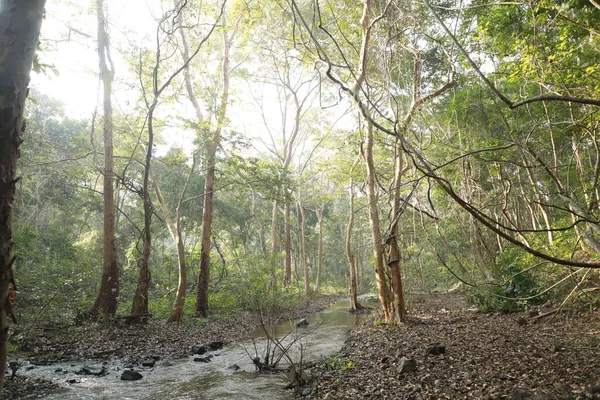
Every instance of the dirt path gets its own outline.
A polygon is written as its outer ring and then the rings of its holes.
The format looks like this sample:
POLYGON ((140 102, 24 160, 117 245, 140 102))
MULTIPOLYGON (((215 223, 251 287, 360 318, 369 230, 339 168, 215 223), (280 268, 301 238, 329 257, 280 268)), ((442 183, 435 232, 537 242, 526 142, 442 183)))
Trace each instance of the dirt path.
POLYGON ((600 399, 600 320, 587 314, 562 313, 553 318, 533 318, 537 311, 508 315, 483 314, 467 306, 459 294, 442 294, 417 297, 410 312, 411 326, 394 328, 375 324, 373 320, 354 331, 342 350, 335 359, 315 364, 308 372, 314 379, 309 386, 298 389, 297 396, 314 399, 518 399, 600 399), (412 361, 402 361, 403 357, 416 361, 416 370, 412 371, 412 361), (428 352, 440 353, 443 346, 446 353, 435 355, 428 352))

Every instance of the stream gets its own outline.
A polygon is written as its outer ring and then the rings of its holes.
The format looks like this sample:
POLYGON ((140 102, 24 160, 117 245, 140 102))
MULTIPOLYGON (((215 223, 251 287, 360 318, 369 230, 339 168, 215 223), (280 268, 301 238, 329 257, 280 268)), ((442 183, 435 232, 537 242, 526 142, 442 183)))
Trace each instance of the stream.
MULTIPOLYGON (((248 353, 254 356, 254 342, 257 346, 259 356, 263 357, 266 340, 263 329, 259 328, 251 334, 216 351, 210 352, 213 356, 210 363, 194 362, 195 355, 187 358, 165 361, 159 360, 153 368, 134 367, 144 377, 139 381, 124 381, 120 379, 124 369, 122 361, 114 360, 104 364, 107 374, 101 377, 74 374, 85 366, 97 370, 103 367, 101 363, 81 362, 61 363, 48 366, 37 366, 29 370, 25 367, 19 373, 24 375, 54 380, 61 387, 43 398, 67 400, 76 399, 157 399, 293 399, 293 393, 282 389, 291 381, 284 373, 257 373, 248 353), (241 368, 236 370, 229 368, 235 364, 241 368)), ((283 343, 294 341, 290 351, 295 362, 300 358, 300 346, 304 361, 331 356, 340 350, 350 331, 365 315, 348 313, 349 300, 342 300, 317 313, 306 317, 309 323, 306 327, 295 327, 296 321, 290 321, 273 327, 270 331, 279 338, 289 333, 283 343)), ((287 365, 282 361, 280 366, 287 365)))

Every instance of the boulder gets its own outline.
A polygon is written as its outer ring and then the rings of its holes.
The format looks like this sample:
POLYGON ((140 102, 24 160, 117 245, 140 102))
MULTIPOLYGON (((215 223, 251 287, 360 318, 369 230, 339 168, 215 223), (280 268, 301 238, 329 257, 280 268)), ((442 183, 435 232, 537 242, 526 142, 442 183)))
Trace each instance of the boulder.
POLYGON ((148 360, 146 360, 142 362, 142 366, 145 367, 151 368, 155 366, 155 361, 152 359, 148 360))
POLYGON ((199 362, 208 363, 211 361, 211 357, 196 357, 192 360, 195 362, 199 362))
POLYGON ((143 378, 143 375, 138 372, 134 370, 124 370, 121 376, 121 380, 130 381, 134 381, 139 380, 143 378))
POLYGON ((236 371, 240 369, 240 366, 236 364, 233 364, 229 366, 226 368, 232 370, 236 371))

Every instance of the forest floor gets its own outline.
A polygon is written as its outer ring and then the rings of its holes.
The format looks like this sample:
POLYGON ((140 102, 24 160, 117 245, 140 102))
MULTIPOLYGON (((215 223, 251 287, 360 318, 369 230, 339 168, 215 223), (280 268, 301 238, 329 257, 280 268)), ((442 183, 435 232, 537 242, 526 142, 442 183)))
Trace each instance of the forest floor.
MULTIPOLYGON (((68 361, 90 361, 121 360, 124 364, 139 365, 144 361, 154 359, 167 360, 188 356, 192 346, 213 342, 229 343, 254 330, 260 326, 261 322, 257 312, 246 312, 230 314, 218 312, 202 320, 200 327, 196 318, 184 318, 182 322, 166 324, 163 320, 151 320, 144 324, 128 324, 123 321, 104 321, 62 325, 52 324, 41 324, 22 331, 15 331, 10 340, 11 347, 18 350, 9 353, 9 360, 18 363, 21 367, 25 361, 33 365, 44 365, 68 361)), ((291 308, 274 308, 269 316, 269 322, 273 322, 300 319, 321 310, 341 296, 319 296, 305 301, 291 308)), ((41 394, 53 389, 57 386, 51 382, 20 377, 18 371, 14 380, 7 376, 2 398, 10 399, 41 394)))
POLYGON ((534 399, 600 399, 600 317, 597 312, 565 311, 545 316, 550 309, 541 308, 514 314, 484 314, 468 306, 461 294, 435 294, 415 297, 410 309, 410 325, 393 327, 376 323, 376 316, 355 330, 335 358, 311 364, 307 370, 309 384, 296 389, 296 396, 308 399, 509 399, 517 400, 534 399))

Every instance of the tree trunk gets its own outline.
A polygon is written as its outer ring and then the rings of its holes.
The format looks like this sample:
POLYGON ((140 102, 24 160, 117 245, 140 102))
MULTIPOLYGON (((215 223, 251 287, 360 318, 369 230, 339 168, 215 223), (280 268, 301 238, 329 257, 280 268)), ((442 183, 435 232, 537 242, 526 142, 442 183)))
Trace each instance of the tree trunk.
MULTIPOLYGON (((269 285, 269 290, 272 294, 276 292, 277 284, 277 277, 276 273, 277 265, 277 259, 276 255, 277 249, 277 242, 278 220, 278 202, 276 198, 273 202, 272 214, 271 225, 271 252, 270 256, 269 285)), ((279 194, 279 190, 276 195, 277 197, 279 194)))
POLYGON ((165 203, 159 186, 157 181, 153 176, 153 184, 157 198, 163 210, 164 219, 171 236, 177 248, 178 270, 178 288, 173 310, 167 321, 168 322, 179 322, 181 318, 185 302, 187 283, 187 277, 184 242, 181 233, 180 225, 181 215, 181 206, 189 184, 190 178, 195 168, 195 158, 187 178, 185 185, 180 196, 176 210, 175 223, 170 216, 168 208, 165 203))
POLYGON ((367 123, 367 130, 365 152, 365 158, 367 174, 367 200, 369 204, 369 215, 372 238, 373 254, 375 266, 376 280, 378 291, 378 295, 384 316, 386 322, 391 322, 392 316, 390 304, 389 291, 387 280, 384 267, 383 239, 381 233, 379 214, 377 206, 376 181, 376 175, 373 154, 374 137, 372 123, 367 123))
POLYGON ((117 261, 116 257, 115 220, 114 171, 113 146, 113 124, 112 93, 112 84, 114 77, 114 71, 108 66, 112 63, 110 59, 110 40, 106 29, 107 25, 104 0, 97 0, 96 5, 97 9, 99 69, 103 85, 103 100, 104 118, 103 125, 104 147, 103 193, 104 203, 104 240, 103 271, 98 295, 91 309, 91 313, 96 314, 100 313, 114 316, 117 310, 119 291, 119 282, 117 261))
POLYGON ((292 272, 291 267, 291 236, 290 213, 290 206, 288 201, 286 201, 285 208, 284 220, 285 236, 285 260, 284 283, 284 287, 289 287, 291 283, 291 276, 292 272))
POLYGON ((307 296, 310 294, 310 282, 309 269, 308 265, 306 248, 305 231, 305 218, 303 205, 301 203, 299 199, 297 203, 300 215, 300 245, 301 257, 304 275, 304 291, 307 296))
MULTIPOLYGON (((213 205, 214 180, 215 176, 216 144, 213 140, 213 144, 209 145, 207 151, 207 164, 205 176, 203 209, 200 263, 195 306, 195 313, 204 317, 208 317, 208 295, 210 271, 210 260, 213 205)), ((214 140, 218 140, 215 136, 214 140)))
POLYGON ((400 195, 400 189, 404 168, 402 149, 398 142, 395 150, 397 151, 394 167, 394 177, 392 185, 392 219, 389 231, 390 235, 387 240, 387 244, 389 248, 388 264, 391 271, 391 294, 393 318, 393 322, 399 324, 408 322, 405 304, 400 266, 401 257, 398 242, 398 230, 399 220, 402 213, 400 195))
POLYGON ((317 266, 317 274, 315 288, 315 293, 320 293, 321 282, 322 270, 323 248, 323 211, 324 205, 322 204, 317 208, 318 230, 318 243, 317 266))
POLYGON ((12 268, 14 264, 12 222, 15 193, 18 150, 25 127, 23 116, 24 105, 28 90, 29 77, 37 45, 44 12, 44 0, 3 0, 0 4, 0 388, 3 387, 7 361, 8 316, 14 317, 9 299, 9 283, 14 283, 12 268))
POLYGON ((199 273, 195 306, 196 313, 204 317, 208 317, 208 297, 210 270, 211 237, 212 229, 214 184, 215 176, 216 154, 221 138, 221 134, 222 128, 225 123, 229 92, 230 76, 231 71, 230 66, 229 54, 231 46, 231 39, 224 28, 223 33, 223 54, 221 67, 223 76, 223 85, 219 107, 217 111, 216 125, 213 130, 212 136, 207 141, 206 147, 207 165, 205 177, 202 232, 201 251, 199 273))
POLYGON ((350 175, 349 190, 350 194, 349 203, 349 212, 348 221, 346 229, 345 242, 346 254, 349 266, 349 270, 350 280, 349 284, 350 308, 351 311, 358 310, 363 308, 358 301, 357 296, 357 274, 356 259, 352 251, 351 242, 352 233, 354 221, 354 202, 355 194, 354 190, 353 173, 354 169, 358 163, 359 159, 357 157, 350 170, 350 175))
POLYGON ((150 107, 148 115, 148 141, 144 167, 143 190, 144 221, 142 258, 139 261, 139 271, 137 287, 133 301, 131 311, 131 315, 143 315, 148 313, 148 296, 149 282, 150 278, 148 265, 151 249, 151 220, 153 211, 150 197, 149 184, 154 134, 153 129, 153 115, 157 102, 157 97, 154 102, 150 107))

